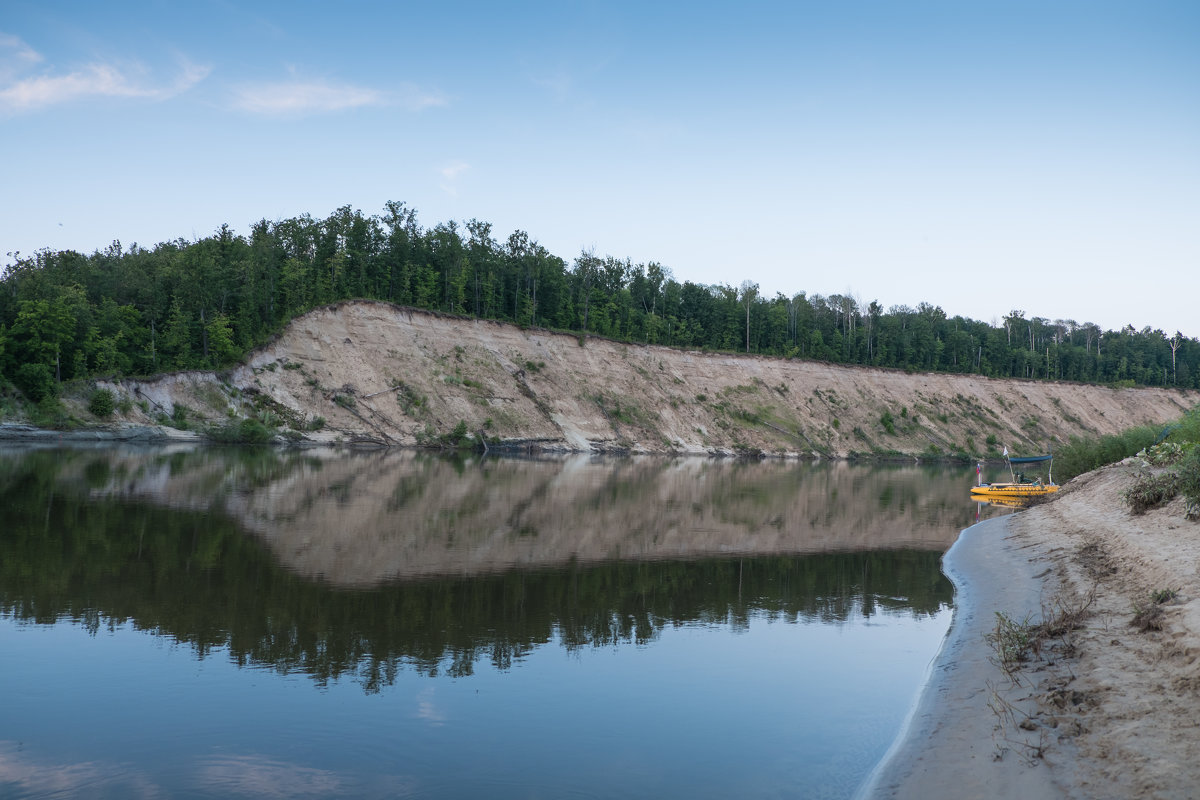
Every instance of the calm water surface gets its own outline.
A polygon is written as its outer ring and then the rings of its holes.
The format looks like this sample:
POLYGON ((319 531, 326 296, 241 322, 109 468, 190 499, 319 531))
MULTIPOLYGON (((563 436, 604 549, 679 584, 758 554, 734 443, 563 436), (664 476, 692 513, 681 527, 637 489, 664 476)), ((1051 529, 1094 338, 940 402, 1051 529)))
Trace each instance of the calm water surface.
POLYGON ((952 589, 938 568, 941 553, 981 511, 966 495, 974 472, 962 469, 654 459, 451 460, 409 453, 284 453, 268 450, 77 449, 0 452, 0 797, 765 797, 842 798, 851 796, 897 734, 949 623, 952 589))

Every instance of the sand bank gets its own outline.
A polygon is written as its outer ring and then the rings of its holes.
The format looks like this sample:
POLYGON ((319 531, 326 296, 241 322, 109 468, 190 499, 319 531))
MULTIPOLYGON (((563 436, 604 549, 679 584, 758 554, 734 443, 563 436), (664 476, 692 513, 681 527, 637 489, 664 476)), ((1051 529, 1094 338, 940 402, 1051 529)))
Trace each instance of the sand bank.
POLYGON ((862 795, 868 798, 1189 798, 1200 794, 1200 525, 1185 519, 1182 499, 1142 516, 1133 516, 1120 496, 1143 466, 1131 461, 1079 477, 1048 503, 967 529, 945 557, 945 570, 957 586, 955 618, 908 727, 862 795), (1080 628, 1050 638, 1011 676, 1000 667, 984 636, 995 629, 997 612, 1034 623, 1080 611, 1080 628), (1136 610, 1156 605, 1151 594, 1172 589, 1176 596, 1159 606, 1161 629, 1132 624, 1136 610))

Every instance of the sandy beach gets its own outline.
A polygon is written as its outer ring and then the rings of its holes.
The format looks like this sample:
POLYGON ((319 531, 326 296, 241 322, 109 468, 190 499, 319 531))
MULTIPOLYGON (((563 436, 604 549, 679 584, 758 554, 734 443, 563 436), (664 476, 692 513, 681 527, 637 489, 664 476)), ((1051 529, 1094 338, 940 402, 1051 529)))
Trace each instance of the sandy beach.
POLYGON ((968 528, 946 555, 943 567, 957 587, 955 618, 905 732, 862 793, 864 798, 1023 798, 1191 798, 1200 795, 1200 525, 1186 519, 1182 498, 1143 515, 1133 515, 1120 494, 1145 467, 1133 459, 1073 479, 1049 502, 968 528), (1073 622, 1041 640, 1026 660, 1006 672, 986 636, 996 630, 998 612, 1019 623, 1073 622))

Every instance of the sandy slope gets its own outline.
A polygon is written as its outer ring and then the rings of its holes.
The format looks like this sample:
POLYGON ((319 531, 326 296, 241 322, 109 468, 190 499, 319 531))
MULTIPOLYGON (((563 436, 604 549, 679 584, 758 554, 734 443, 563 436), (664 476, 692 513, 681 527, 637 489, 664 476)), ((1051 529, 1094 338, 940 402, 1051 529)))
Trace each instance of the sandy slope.
POLYGON ((947 556, 948 563, 962 567, 954 577, 961 593, 954 623, 908 737, 881 773, 872 796, 895 798, 1029 797, 1115 798, 1194 798, 1200 794, 1200 523, 1185 520, 1182 499, 1141 516, 1132 515, 1120 494, 1145 467, 1132 459, 1073 480, 1052 502, 969 530, 947 556), (1084 611, 1081 628, 1052 639, 1010 679, 997 665, 981 636, 994 628, 996 611, 1038 622, 1064 611, 1084 611), (1162 606, 1161 631, 1131 624, 1137 608, 1152 605, 1151 592, 1173 588, 1178 597, 1162 606))
POLYGON ((1073 782, 1074 796, 1091 798, 1196 797, 1200 792, 1200 577, 1200 523, 1185 520, 1182 498, 1139 517, 1132 515, 1120 495, 1137 473, 1148 470, 1134 460, 1082 476, 1061 499, 1014 518, 1013 530, 1053 570, 1068 605, 1082 608, 1094 594, 1084 628, 1072 636, 1080 655, 1049 671, 1068 690, 1069 702, 1050 703, 1043 716, 1059 720, 1059 728, 1079 732, 1073 738, 1079 753, 1079 775, 1073 782), (1132 623, 1135 608, 1153 606, 1152 593, 1165 589, 1176 590, 1177 597, 1163 606, 1162 630, 1142 630, 1132 623))
POLYGON ((313 439, 412 445, 449 432, 461 421, 470 431, 510 440, 536 440, 550 449, 583 451, 628 450, 635 452, 746 453, 840 456, 856 453, 946 454, 960 450, 978 454, 1005 445, 1018 452, 1041 451, 1074 435, 1113 433, 1138 424, 1167 422, 1200 402, 1200 392, 1157 389, 1124 389, 1031 381, 993 380, 968 375, 926 374, 634 345, 477 320, 454 318, 373 302, 351 302, 314 311, 292 322, 278 338, 229 374, 184 373, 108 385, 134 402, 124 422, 147 423, 183 404, 190 418, 221 422, 230 414, 271 413, 302 428, 320 416, 326 425, 313 439))

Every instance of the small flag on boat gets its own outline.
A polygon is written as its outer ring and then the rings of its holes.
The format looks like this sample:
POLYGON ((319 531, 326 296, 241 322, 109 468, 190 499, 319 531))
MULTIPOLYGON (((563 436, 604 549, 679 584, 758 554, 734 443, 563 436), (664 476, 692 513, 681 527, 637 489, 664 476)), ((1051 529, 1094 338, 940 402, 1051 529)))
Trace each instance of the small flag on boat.
POLYGON ((1004 457, 1008 457, 1009 453, 1007 447, 1005 446, 1003 450, 1003 455, 1004 457))

